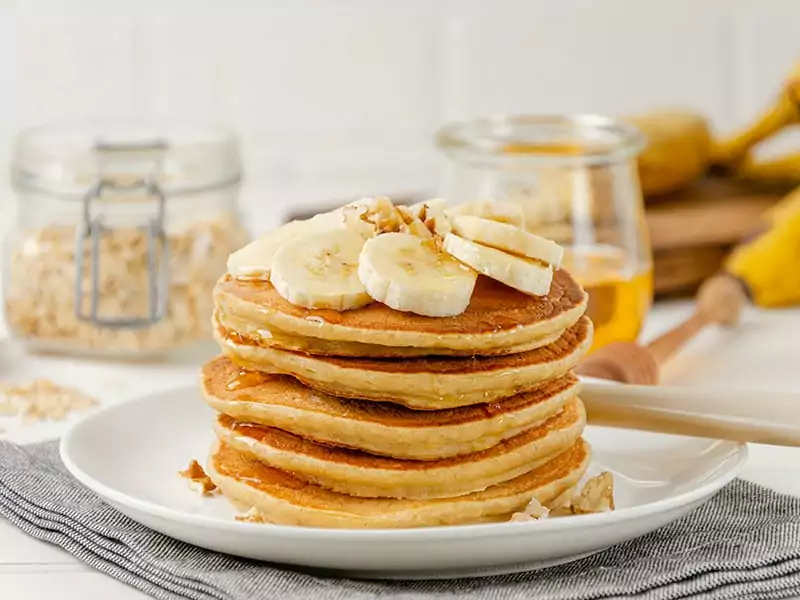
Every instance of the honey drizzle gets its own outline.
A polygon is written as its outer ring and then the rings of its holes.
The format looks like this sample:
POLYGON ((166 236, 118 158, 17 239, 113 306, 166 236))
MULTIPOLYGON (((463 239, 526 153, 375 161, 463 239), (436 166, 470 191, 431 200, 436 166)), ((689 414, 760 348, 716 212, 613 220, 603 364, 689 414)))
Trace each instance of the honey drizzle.
POLYGON ((258 371, 244 369, 240 369, 237 375, 226 384, 226 389, 230 391, 251 387, 253 387, 264 384, 268 379, 268 375, 258 371))

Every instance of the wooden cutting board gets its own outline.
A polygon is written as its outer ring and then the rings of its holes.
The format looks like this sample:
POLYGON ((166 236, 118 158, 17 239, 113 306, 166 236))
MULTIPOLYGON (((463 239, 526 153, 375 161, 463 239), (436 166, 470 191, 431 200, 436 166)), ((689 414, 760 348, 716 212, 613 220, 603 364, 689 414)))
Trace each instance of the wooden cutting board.
POLYGON ((753 187, 732 180, 711 177, 700 180, 682 191, 646 201, 646 215, 654 261, 654 288, 657 296, 690 294, 694 292, 700 283, 720 269, 729 251, 738 243, 754 234, 761 215, 792 190, 787 187, 753 187))

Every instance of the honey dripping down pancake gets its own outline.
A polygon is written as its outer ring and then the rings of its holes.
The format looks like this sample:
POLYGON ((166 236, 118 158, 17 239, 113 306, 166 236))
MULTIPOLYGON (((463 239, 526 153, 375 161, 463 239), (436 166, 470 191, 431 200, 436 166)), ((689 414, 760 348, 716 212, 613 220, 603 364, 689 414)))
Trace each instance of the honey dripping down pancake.
POLYGON ((291 474, 269 466, 223 443, 215 443, 208 461, 208 475, 227 498, 237 505, 255 508, 263 520, 279 524, 333 528, 402 528, 507 521, 513 513, 520 511, 533 499, 548 508, 579 482, 590 462, 591 452, 587 443, 580 438, 574 445, 544 464, 516 478, 490 487, 482 491, 457 497, 426 500, 379 498, 361 498, 331 491, 302 480, 291 474))
POLYGON ((398 405, 340 398, 312 390, 292 377, 241 370, 226 358, 218 357, 205 365, 202 371, 201 390, 206 401, 211 407, 238 420, 276 427, 319 442, 362 450, 375 454, 399 458, 430 460, 474 452, 489 448, 557 414, 580 390, 579 380, 571 374, 544 383, 529 391, 494 403, 437 411, 415 411, 398 405))
POLYGON ((585 426, 585 413, 582 403, 576 397, 558 414, 540 424, 485 450, 456 457, 425 461, 380 457, 360 451, 323 445, 275 428, 236 421, 227 415, 219 415, 214 428, 221 442, 279 469, 292 473, 297 477, 331 490, 355 496, 424 499, 458 496, 482 490, 492 485, 515 478, 537 467, 572 446, 581 435, 585 426))
POLYGON ((315 356, 236 342, 223 330, 216 329, 215 336, 225 356, 244 369, 290 374, 312 388, 336 396, 397 403, 416 410, 439 410, 495 401, 529 390, 546 381, 563 376, 573 368, 591 344, 593 327, 587 318, 582 318, 555 342, 547 346, 519 354, 489 357, 473 357, 469 359, 447 358, 372 359, 315 356))
POLYGON ((576 323, 586 310, 588 296, 566 271, 560 270, 554 274, 549 293, 541 297, 529 296, 486 277, 479 277, 467 309, 460 315, 444 318, 432 318, 394 310, 378 302, 349 311, 311 310, 293 305, 281 297, 268 281, 241 281, 226 275, 219 280, 214 291, 216 318, 221 329, 231 331, 252 339, 262 338, 265 343, 275 347, 312 353, 370 357, 398 357, 428 355, 488 355, 522 351, 549 344, 564 331, 576 323))

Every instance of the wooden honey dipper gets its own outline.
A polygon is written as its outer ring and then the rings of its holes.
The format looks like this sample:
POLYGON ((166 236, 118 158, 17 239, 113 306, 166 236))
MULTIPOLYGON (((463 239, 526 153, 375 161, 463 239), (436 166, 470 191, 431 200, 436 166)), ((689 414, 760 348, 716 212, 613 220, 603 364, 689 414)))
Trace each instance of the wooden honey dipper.
POLYGON ((652 385, 658 383, 660 366, 683 345, 709 324, 735 325, 748 299, 745 284, 731 275, 722 273, 709 278, 698 291, 694 314, 686 321, 644 346, 633 343, 614 343, 600 349, 586 358, 577 370, 580 375, 609 381, 584 381, 581 397, 587 410, 589 422, 596 425, 735 441, 800 447, 800 394, 793 392, 777 392, 763 393, 738 389, 705 389, 652 385), (623 383, 615 386, 611 381, 623 383))
POLYGON ((730 326, 738 323, 742 308, 749 302, 743 282, 728 274, 722 273, 707 279, 698 290, 694 314, 681 324, 643 346, 633 342, 618 342, 609 344, 588 356, 575 370, 581 375, 631 384, 652 385, 658 383, 660 369, 671 356, 706 326, 712 324, 730 326))

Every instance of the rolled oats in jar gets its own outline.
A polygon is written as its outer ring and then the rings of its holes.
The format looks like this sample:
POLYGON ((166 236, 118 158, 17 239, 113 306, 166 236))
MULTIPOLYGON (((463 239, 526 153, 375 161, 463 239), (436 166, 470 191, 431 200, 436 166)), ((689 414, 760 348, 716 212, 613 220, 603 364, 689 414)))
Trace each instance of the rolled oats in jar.
POLYGON ((100 123, 48 125, 21 133, 15 143, 11 175, 18 202, 17 221, 6 241, 3 290, 5 319, 12 336, 34 350, 112 355, 153 355, 210 338, 211 292, 218 277, 225 272, 227 256, 248 241, 237 210, 237 190, 241 174, 237 140, 227 132, 212 128, 100 123))

